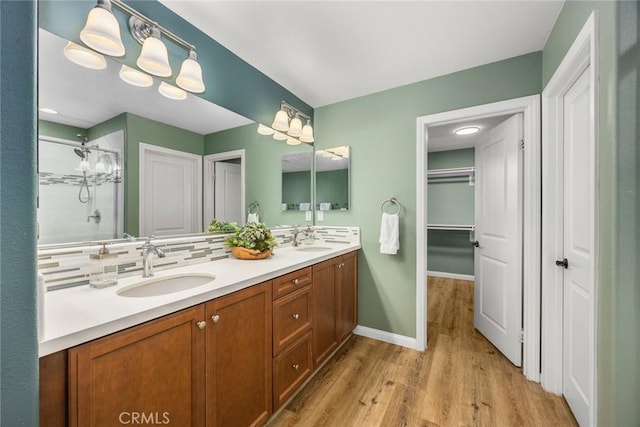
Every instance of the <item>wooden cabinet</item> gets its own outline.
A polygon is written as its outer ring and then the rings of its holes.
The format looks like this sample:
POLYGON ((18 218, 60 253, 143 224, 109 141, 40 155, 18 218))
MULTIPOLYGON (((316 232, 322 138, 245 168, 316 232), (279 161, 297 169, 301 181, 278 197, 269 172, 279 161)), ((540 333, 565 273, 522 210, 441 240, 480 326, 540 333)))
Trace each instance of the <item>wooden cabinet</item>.
POLYGON ((353 252, 316 264, 313 268, 313 314, 314 318, 313 335, 313 354, 315 366, 322 364, 332 353, 336 348, 353 330, 357 323, 357 252, 353 252))
POLYGON ((141 418, 183 426, 205 426, 205 369, 204 360, 205 332, 202 328, 204 319, 204 306, 200 305, 88 343, 69 350, 69 424, 73 427, 106 426, 126 424, 141 418))
POLYGON ((67 379, 68 375, 67 370, 68 363, 67 356, 67 350, 63 350, 43 357, 39 359, 39 423, 40 427, 64 427, 68 425, 67 406, 67 379))
POLYGON ((224 426, 234 427, 263 425, 272 414, 272 310, 271 281, 213 300, 205 305, 209 324, 207 328, 207 351, 206 360, 207 382, 207 427, 224 426))
POLYGON ((311 310, 311 287, 307 286, 293 293, 274 301, 273 312, 274 329, 273 338, 273 355, 276 355, 290 344, 303 333, 311 330, 311 310))
POLYGON ((357 293, 357 252, 352 252, 342 256, 338 264, 338 270, 336 278, 336 298, 337 302, 336 319, 336 330, 338 342, 342 342, 353 330, 357 325, 357 302, 358 298, 357 293))
POLYGON ((311 338, 311 331, 308 331, 280 353, 274 357, 273 363, 274 383, 274 410, 276 410, 284 404, 299 388, 309 377, 313 371, 312 347, 311 338))

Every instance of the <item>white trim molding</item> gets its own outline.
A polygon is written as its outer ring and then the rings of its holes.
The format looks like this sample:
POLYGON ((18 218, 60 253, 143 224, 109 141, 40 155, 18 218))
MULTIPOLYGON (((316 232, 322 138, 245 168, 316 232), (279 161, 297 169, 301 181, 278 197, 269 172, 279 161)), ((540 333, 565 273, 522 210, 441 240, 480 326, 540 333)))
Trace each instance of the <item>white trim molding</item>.
POLYGON ((426 230, 427 226, 426 181, 428 146, 428 127, 458 122, 468 119, 523 113, 524 125, 524 210, 523 227, 524 231, 523 268, 523 322, 524 336, 523 373, 527 379, 538 382, 540 370, 540 263, 541 227, 541 166, 540 149, 541 145, 540 122, 540 95, 533 95, 519 98, 425 116, 417 118, 416 148, 417 152, 417 177, 416 210, 417 214, 416 265, 416 315, 417 349, 424 349, 427 341, 426 313, 427 307, 426 285, 427 269, 427 247, 426 230))
POLYGON ((241 173, 241 218, 246 221, 245 174, 246 167, 245 156, 245 149, 241 149, 231 151, 216 153, 204 156, 203 193, 204 212, 203 223, 203 230, 206 231, 209 224, 210 218, 214 218, 215 204, 215 183, 212 178, 215 174, 214 166, 215 162, 239 158, 240 159, 241 173))
POLYGON ((427 276, 430 277, 436 277, 454 279, 458 280, 475 281, 475 276, 473 275, 462 274, 445 272, 435 271, 427 271, 427 276))
MULTIPOLYGON (((594 9, 542 93, 543 120, 542 125, 543 131, 542 158, 545 168, 542 184, 544 192, 542 217, 544 225, 542 237, 542 306, 541 385, 545 390, 562 395, 563 386, 563 272, 553 263, 563 251, 563 210, 563 195, 558 186, 563 182, 563 97, 587 67, 590 67, 590 105, 593 125, 592 134, 593 159, 598 159, 598 83, 599 77, 598 62, 598 14, 594 9)), ((594 162, 594 198, 593 202, 595 227, 594 231, 594 295, 592 302, 593 324, 589 326, 594 345, 590 350, 593 363, 590 404, 589 425, 595 425, 597 418, 597 355, 598 253, 598 175, 597 160, 594 162)))
POLYGON ((413 349, 416 349, 416 339, 409 337, 380 330, 364 326, 359 325, 354 329, 353 333, 357 335, 405 347, 413 349))

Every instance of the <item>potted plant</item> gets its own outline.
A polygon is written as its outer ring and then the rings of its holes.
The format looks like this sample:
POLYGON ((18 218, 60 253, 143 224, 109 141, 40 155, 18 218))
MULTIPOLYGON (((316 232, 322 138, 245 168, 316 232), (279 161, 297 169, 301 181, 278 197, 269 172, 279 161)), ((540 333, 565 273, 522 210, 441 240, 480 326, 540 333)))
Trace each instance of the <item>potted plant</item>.
POLYGON ((232 236, 225 239, 225 244, 229 246, 233 255, 237 258, 242 259, 261 259, 266 258, 271 255, 273 249, 278 243, 264 223, 249 223, 239 228, 232 236))
POLYGON ((210 223, 207 230, 208 233, 232 233, 236 232, 239 228, 236 222, 219 221, 214 218, 210 223))

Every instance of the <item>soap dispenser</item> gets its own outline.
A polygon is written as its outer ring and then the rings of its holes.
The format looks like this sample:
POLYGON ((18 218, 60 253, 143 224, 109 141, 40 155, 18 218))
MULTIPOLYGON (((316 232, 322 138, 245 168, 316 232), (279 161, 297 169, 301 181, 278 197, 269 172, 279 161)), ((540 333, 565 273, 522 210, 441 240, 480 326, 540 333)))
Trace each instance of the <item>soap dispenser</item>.
POLYGON ((113 253, 110 253, 105 243, 101 243, 102 247, 98 252, 98 254, 90 254, 90 260, 91 266, 89 282, 91 287, 96 288, 106 288, 117 284, 117 254, 113 253))

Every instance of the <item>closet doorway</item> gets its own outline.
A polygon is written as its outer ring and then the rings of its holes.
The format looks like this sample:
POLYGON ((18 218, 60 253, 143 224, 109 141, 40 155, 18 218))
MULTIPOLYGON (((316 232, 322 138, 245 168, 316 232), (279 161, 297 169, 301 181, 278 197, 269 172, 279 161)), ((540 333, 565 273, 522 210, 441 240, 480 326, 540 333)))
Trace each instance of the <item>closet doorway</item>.
POLYGON ((203 226, 205 231, 213 218, 219 221, 235 222, 239 224, 245 224, 245 149, 208 155, 204 157, 205 168, 204 181, 204 211, 203 226))
POLYGON ((517 366, 523 365, 523 374, 530 380, 539 381, 540 259, 540 123, 539 96, 532 96, 418 118, 417 167, 419 177, 417 199, 417 329, 418 346, 426 344, 427 275, 474 280, 474 326, 517 366), (456 137, 455 130, 473 126, 480 128, 474 135, 456 137))

